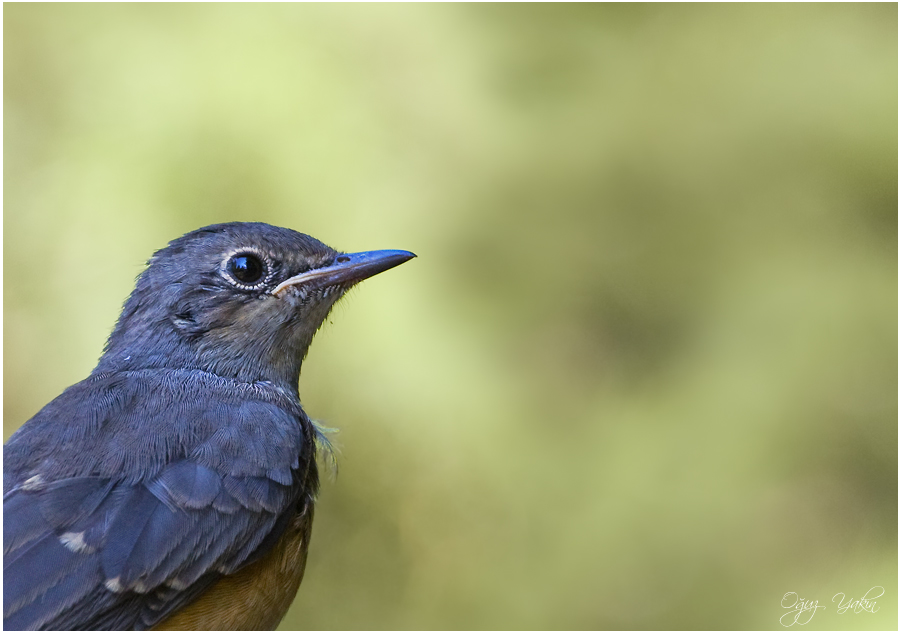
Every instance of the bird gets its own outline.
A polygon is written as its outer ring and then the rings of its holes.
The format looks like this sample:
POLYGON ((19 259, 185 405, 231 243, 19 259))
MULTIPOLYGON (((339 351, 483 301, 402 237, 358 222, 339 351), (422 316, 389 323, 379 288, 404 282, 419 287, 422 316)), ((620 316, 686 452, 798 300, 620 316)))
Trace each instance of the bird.
POLYGON ((335 304, 354 284, 416 257, 412 252, 390 249, 344 254, 303 233, 262 223, 231 222, 203 227, 175 239, 152 255, 124 306, 95 368, 87 378, 66 389, 17 430, 3 447, 4 629, 25 630, 274 630, 296 595, 304 573, 319 482, 316 458, 327 439, 301 406, 298 383, 302 364, 314 336, 335 304))

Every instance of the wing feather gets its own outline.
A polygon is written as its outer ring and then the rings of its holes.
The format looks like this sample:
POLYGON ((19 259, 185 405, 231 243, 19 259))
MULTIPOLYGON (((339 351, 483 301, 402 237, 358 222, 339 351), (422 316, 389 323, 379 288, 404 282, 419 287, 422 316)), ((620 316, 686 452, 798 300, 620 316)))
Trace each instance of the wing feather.
MULTIPOLYGON (((311 429, 301 410, 277 403, 278 395, 263 398, 236 397, 230 390, 215 400, 215 420, 193 404, 198 386, 166 377, 157 379, 156 390, 132 383, 138 378, 118 376, 108 381, 87 380, 103 394, 94 400, 74 386, 58 398, 73 400, 67 407, 55 400, 6 445, 4 516, 4 627, 11 629, 148 629, 206 590, 224 574, 236 571, 272 547, 296 512, 312 500, 315 479, 306 472, 315 468, 311 429), (176 390, 167 396, 170 405, 141 411, 137 391, 159 394, 160 389, 176 390), (64 431, 71 442, 49 447, 42 442, 63 422, 83 427, 64 431), (158 437, 169 432, 181 445, 158 437), (104 410, 84 412, 85 402, 104 410), (85 453, 97 455, 95 465, 85 459, 85 453), (180 417, 184 415, 194 416, 195 426, 180 417), (141 443, 147 433, 155 439, 141 443)), ((222 386, 207 379, 206 394, 222 386)))

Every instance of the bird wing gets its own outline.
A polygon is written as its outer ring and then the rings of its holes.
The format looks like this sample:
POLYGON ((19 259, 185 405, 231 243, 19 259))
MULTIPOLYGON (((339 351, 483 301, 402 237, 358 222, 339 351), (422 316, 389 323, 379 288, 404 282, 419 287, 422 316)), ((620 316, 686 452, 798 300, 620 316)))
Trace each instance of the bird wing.
MULTIPOLYGON (((189 424, 165 426, 157 413, 172 407, 145 408, 140 431, 153 437, 143 441, 119 422, 131 420, 140 406, 140 398, 107 398, 120 404, 100 411, 105 424, 92 424, 93 434, 84 429, 66 436, 74 442, 49 448, 33 439, 41 435, 62 439, 56 431, 60 407, 48 405, 50 416, 41 411, 23 437, 29 440, 39 461, 21 459, 26 452, 14 436, 9 442, 12 467, 3 477, 10 490, 4 495, 4 629, 130 629, 151 627, 200 594, 223 575, 229 574, 258 558, 275 544, 296 512, 311 502, 315 490, 314 457, 295 417, 269 402, 243 398, 217 399, 214 407, 187 407, 178 388, 167 399, 180 415, 196 416, 194 440, 173 448, 166 438, 190 436, 189 424), (94 451, 94 468, 74 474, 58 465, 76 460, 78 451, 94 451), (120 444, 110 448, 112 438, 131 444, 123 458, 120 444), (214 409, 215 428, 199 419, 214 409)), ((126 380, 110 391, 120 396, 147 385, 126 380)), ((96 412, 97 398, 88 398, 96 412)), ((68 421, 78 418, 77 409, 68 421)))

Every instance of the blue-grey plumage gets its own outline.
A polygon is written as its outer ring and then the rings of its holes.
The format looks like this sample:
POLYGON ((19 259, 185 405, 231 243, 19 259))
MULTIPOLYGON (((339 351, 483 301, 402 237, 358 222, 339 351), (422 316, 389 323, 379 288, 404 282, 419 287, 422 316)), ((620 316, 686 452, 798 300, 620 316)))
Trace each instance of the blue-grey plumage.
POLYGON ((140 629, 172 625, 202 628, 270 628, 280 621, 302 577, 318 483, 316 463, 318 432, 301 407, 297 390, 301 364, 314 335, 335 302, 355 283, 414 257, 403 250, 340 254, 310 236, 258 223, 231 223, 206 227, 177 239, 155 254, 137 282, 93 374, 65 391, 20 428, 4 447, 4 627, 8 629, 140 629), (257 606, 212 609, 202 604, 204 596, 232 595, 239 595, 234 604, 257 606), (261 585, 246 577, 250 572, 266 579, 261 585))

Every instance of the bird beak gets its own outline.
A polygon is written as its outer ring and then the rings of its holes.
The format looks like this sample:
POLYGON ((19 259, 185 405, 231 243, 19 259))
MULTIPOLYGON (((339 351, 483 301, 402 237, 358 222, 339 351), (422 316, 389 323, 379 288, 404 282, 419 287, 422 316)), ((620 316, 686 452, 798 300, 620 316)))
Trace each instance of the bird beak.
POLYGON ((338 255, 333 264, 326 267, 313 269, 294 276, 282 282, 271 293, 277 296, 289 287, 294 286, 306 286, 312 288, 318 288, 336 285, 351 285, 394 267, 417 256, 413 253, 400 250, 380 250, 338 255))

